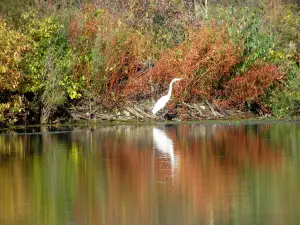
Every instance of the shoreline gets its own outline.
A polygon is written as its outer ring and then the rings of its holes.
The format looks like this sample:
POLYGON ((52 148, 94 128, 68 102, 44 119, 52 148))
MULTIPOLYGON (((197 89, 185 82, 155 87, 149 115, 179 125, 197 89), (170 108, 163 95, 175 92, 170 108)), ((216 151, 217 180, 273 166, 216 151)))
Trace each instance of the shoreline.
POLYGON ((69 128, 73 128, 75 127, 79 128, 92 127, 91 129, 101 126, 108 126, 131 125, 143 125, 147 126, 152 125, 173 125, 184 124, 188 125, 192 124, 205 125, 215 125, 213 124, 222 125, 227 125, 231 126, 236 125, 252 125, 265 124, 269 124, 294 123, 300 123, 300 117, 299 116, 289 119, 280 119, 273 117, 253 117, 245 119, 220 119, 198 120, 185 120, 181 121, 177 120, 168 121, 168 120, 144 121, 136 120, 120 121, 116 120, 112 121, 96 121, 89 122, 83 121, 76 123, 71 123, 49 124, 40 124, 18 125, 0 129, 0 135, 11 135, 10 131, 25 130, 25 132, 14 132, 13 134, 19 135, 28 134, 41 134, 46 132, 31 132, 30 133, 30 129, 45 127, 53 130, 48 130, 47 132, 53 132, 57 133, 64 132, 62 133, 73 131, 69 128), (63 128, 68 128, 67 130, 63 130, 63 128))
POLYGON ((13 125, 9 125, 4 127, 0 127, 0 134, 2 131, 9 130, 43 126, 58 127, 63 126, 98 125, 129 124, 151 124, 164 123, 168 124, 177 123, 226 123, 239 123, 242 121, 291 121, 300 119, 299 115, 297 114, 289 118, 278 118, 266 113, 254 113, 250 111, 244 111, 232 108, 222 108, 214 104, 207 101, 204 101, 196 103, 186 103, 182 102, 176 105, 172 108, 168 105, 157 113, 157 115, 153 115, 151 111, 154 102, 148 100, 141 102, 128 102, 121 106, 110 109, 106 108, 98 102, 93 102, 93 104, 83 104, 70 107, 60 106, 58 112, 53 114, 49 123, 41 123, 38 115, 28 111, 18 115, 19 123, 13 125))

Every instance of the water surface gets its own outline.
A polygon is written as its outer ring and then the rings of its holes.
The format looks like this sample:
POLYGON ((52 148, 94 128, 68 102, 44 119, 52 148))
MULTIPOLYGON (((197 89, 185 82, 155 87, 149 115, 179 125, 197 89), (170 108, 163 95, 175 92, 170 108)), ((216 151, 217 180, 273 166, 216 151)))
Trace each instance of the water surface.
POLYGON ((102 126, 97 127, 33 128, 0 135, 0 224, 9 225, 48 225, 79 224, 128 225, 225 224, 273 224, 300 224, 300 123, 273 123, 232 125, 220 124, 130 125, 102 126))

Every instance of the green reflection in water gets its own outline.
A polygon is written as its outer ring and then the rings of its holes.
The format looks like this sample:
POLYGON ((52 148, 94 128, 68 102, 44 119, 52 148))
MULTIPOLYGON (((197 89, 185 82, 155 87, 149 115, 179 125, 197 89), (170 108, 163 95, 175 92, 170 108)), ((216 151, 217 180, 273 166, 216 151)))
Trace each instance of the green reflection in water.
POLYGON ((300 175, 300 123, 266 123, 247 125, 189 124, 167 125, 124 125, 88 128, 75 128, 70 131, 56 133, 44 128, 33 134, 20 134, 0 135, 0 224, 163 224, 300 224, 300 216, 298 212, 300 205, 300 175))

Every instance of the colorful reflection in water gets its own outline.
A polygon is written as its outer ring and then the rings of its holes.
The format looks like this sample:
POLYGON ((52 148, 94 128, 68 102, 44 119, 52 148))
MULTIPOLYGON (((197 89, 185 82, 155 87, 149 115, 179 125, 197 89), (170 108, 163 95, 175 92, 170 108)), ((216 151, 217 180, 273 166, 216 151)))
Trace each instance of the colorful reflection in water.
POLYGON ((125 125, 84 128, 61 128, 59 132, 53 132, 46 127, 36 128, 29 133, 15 133, 0 135, 0 224, 10 225, 21 224, 91 224, 118 225, 129 224, 133 225, 182 224, 300 224, 300 215, 297 211, 300 207, 300 123, 268 123, 262 124, 235 125, 209 124, 149 125, 125 125))

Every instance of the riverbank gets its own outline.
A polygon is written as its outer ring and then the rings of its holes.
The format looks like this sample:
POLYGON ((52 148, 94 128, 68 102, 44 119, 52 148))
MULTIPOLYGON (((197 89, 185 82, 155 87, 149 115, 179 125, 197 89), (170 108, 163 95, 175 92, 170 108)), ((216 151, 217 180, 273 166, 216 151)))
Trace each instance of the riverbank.
POLYGON ((289 118, 298 113, 300 108, 299 37, 298 29, 300 22, 298 17, 299 9, 289 0, 274 5, 255 0, 256 4, 240 1, 233 5, 220 1, 210 4, 204 14, 197 11, 198 6, 190 7, 187 1, 165 2, 151 0, 151 4, 143 4, 138 1, 125 1, 120 6, 118 1, 112 0, 113 5, 102 4, 87 0, 84 5, 76 1, 69 5, 62 5, 55 1, 43 5, 14 0, 14 4, 0 4, 0 127, 29 124, 55 124, 85 122, 120 121, 194 120, 215 119, 234 119, 264 117, 289 118), (181 78, 174 85, 171 99, 165 109, 155 116, 150 112, 156 100, 163 96, 173 78, 181 78), (17 12, 16 5, 23 5, 17 12), (277 16, 279 11, 282 14, 280 20, 277 16))
MULTIPOLYGON (((18 122, 7 126, 0 126, 2 129, 14 127, 16 126, 47 125, 53 126, 66 124, 103 124, 144 122, 149 123, 163 122, 196 121, 202 122, 205 121, 229 121, 272 119, 279 120, 269 113, 265 113, 257 108, 255 112, 226 107, 222 107, 206 100, 198 103, 186 103, 184 102, 178 103, 174 106, 172 103, 168 104, 155 115, 151 111, 156 101, 151 100, 139 102, 128 102, 119 107, 109 108, 103 106, 96 101, 87 101, 77 102, 77 106, 68 106, 62 105, 57 108, 56 112, 51 115, 50 120, 46 123, 40 123, 40 115, 28 110, 21 111, 20 113, 15 113, 13 118, 18 122)), ((297 112, 286 120, 290 120, 294 118, 298 118, 300 114, 297 112)))

